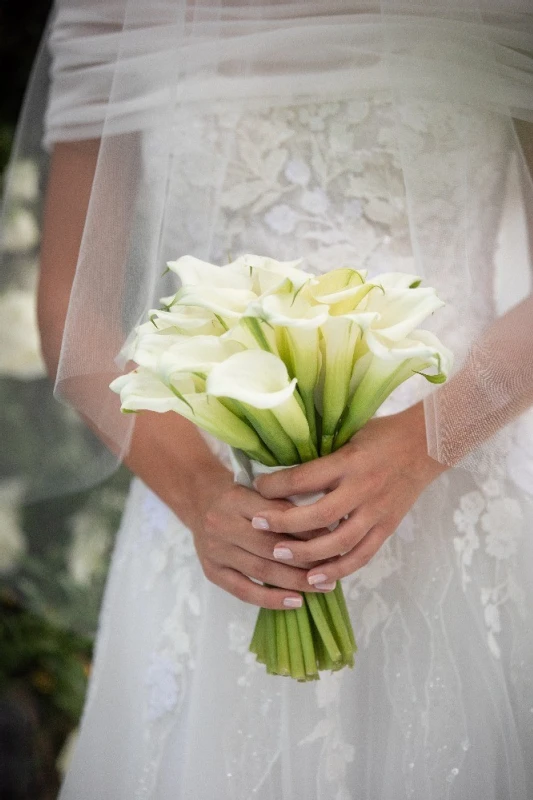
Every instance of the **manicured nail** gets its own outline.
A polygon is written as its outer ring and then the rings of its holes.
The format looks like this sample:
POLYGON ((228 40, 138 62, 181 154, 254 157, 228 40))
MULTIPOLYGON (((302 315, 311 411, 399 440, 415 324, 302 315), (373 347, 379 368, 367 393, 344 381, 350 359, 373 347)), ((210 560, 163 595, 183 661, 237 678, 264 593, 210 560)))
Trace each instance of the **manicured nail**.
POLYGON ((319 573, 321 574, 315 574, 308 577, 308 583, 311 585, 315 585, 327 581, 327 576, 324 574, 319 573))
POLYGON ((252 522, 252 527, 256 529, 265 530, 270 530, 268 521, 264 518, 260 517, 253 517, 252 522))
POLYGON ((283 605, 288 608, 298 608, 302 607, 303 601, 301 597, 297 598, 293 597, 288 597, 283 600, 283 605))
POLYGON ((273 552, 274 558, 281 560, 291 560, 293 557, 293 553, 289 548, 285 547, 276 547, 273 552))
POLYGON ((326 582, 314 584, 315 588, 320 590, 323 591, 330 591, 334 590, 336 585, 336 581, 332 582, 326 582))

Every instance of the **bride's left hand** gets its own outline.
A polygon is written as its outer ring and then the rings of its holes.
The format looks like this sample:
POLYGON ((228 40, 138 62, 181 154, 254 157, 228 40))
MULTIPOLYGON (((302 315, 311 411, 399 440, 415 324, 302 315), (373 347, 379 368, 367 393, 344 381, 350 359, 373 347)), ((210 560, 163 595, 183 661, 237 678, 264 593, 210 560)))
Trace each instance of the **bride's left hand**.
POLYGON ((419 403, 405 411, 390 416, 372 419, 351 441, 335 453, 296 467, 260 477, 255 483, 257 491, 265 498, 274 499, 310 492, 326 492, 325 496, 311 505, 295 507, 282 511, 260 512, 251 523, 257 528, 295 536, 307 531, 327 528, 342 520, 336 529, 306 541, 280 540, 275 547, 273 556, 295 565, 319 561, 324 562, 309 571, 308 578, 310 585, 331 584, 365 565, 394 531, 420 494, 446 468, 427 455, 423 404, 419 403))

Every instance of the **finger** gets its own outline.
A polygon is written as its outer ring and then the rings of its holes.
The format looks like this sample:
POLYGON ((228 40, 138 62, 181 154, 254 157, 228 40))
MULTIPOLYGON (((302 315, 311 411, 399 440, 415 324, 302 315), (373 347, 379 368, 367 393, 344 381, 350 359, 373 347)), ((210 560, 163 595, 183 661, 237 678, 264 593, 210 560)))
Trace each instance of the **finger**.
POLYGON ((337 454, 332 454, 289 469, 281 470, 271 474, 259 476, 254 482, 254 486, 263 497, 268 499, 279 498, 285 498, 295 495, 310 492, 323 491, 334 485, 340 476, 340 459, 337 458, 337 454))
MULTIPOLYGON (((274 551, 280 539, 279 534, 255 530, 247 520, 238 520, 237 523, 226 524, 220 536, 212 536, 207 546, 210 557, 216 560, 216 552, 222 547, 227 548, 231 546, 236 546, 248 553, 278 563, 279 559, 274 556, 274 551)), ((291 566, 297 566, 303 569, 311 569, 316 562, 302 562, 291 566)))
POLYGON ((390 535, 389 530, 380 525, 375 525, 350 552, 333 561, 322 564, 308 573, 308 580, 315 580, 320 577, 319 585, 324 582, 328 583, 336 581, 353 573, 368 563, 390 535))
POLYGON ((210 581, 239 599, 241 601, 266 608, 284 610, 288 608, 300 608, 303 603, 303 598, 298 593, 281 589, 267 587, 256 583, 246 576, 231 568, 223 567, 211 570, 204 567, 204 572, 210 581))
MULTIPOLYGON (((244 552, 236 555, 234 551, 231 567, 237 569, 243 574, 261 582, 269 585, 289 590, 303 592, 315 591, 320 592, 325 591, 320 587, 315 588, 308 583, 307 570, 257 557, 244 552)), ((336 587, 334 583, 326 588, 328 592, 336 587)))
MULTIPOLYGON (((231 506, 231 510, 237 513, 250 521, 261 509, 265 508, 265 500, 257 491, 243 487, 236 487, 234 492, 231 492, 227 498, 227 503, 231 506)), ((287 500, 281 499, 267 500, 267 509, 279 512, 292 508, 293 504, 287 500)))
POLYGON ((268 530, 283 533, 295 534, 309 530, 321 528, 328 528, 336 523, 355 508, 353 492, 347 483, 342 485, 337 489, 327 494, 316 502, 306 506, 294 506, 283 510, 263 508, 256 514, 252 520, 253 527, 262 530, 268 530))
POLYGON ((279 541, 274 550, 274 556, 279 559, 290 563, 313 562, 334 558, 350 551, 358 544, 368 532, 381 518, 378 510, 365 507, 352 515, 349 519, 341 523, 337 529, 324 535, 305 542, 287 540, 279 541))

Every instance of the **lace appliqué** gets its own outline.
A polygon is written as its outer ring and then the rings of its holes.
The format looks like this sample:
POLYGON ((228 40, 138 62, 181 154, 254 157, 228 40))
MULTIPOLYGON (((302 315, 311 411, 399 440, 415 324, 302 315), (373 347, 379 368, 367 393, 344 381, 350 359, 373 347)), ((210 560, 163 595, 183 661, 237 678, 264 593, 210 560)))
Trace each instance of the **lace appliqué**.
POLYGON ((523 606, 523 595, 515 575, 520 543, 523 533, 522 527, 523 517, 521 506, 515 498, 505 493, 505 481, 502 475, 488 477, 478 489, 463 495, 453 517, 459 535, 453 540, 457 561, 461 574, 463 590, 467 591, 472 581, 471 572, 476 558, 479 562, 475 570, 483 575, 479 598, 482 608, 489 650, 495 658, 499 659, 502 652, 497 638, 501 631, 501 608, 512 602, 520 613, 525 613, 523 606))
POLYGON ((201 610, 198 577, 199 568, 190 532, 153 493, 145 488, 140 510, 141 518, 137 538, 133 545, 136 556, 145 563, 143 590, 149 603, 154 592, 167 610, 146 663, 144 679, 145 690, 144 697, 145 737, 147 756, 134 800, 147 800, 152 797, 165 741, 177 719, 186 696, 191 672, 194 668, 195 635, 201 610))

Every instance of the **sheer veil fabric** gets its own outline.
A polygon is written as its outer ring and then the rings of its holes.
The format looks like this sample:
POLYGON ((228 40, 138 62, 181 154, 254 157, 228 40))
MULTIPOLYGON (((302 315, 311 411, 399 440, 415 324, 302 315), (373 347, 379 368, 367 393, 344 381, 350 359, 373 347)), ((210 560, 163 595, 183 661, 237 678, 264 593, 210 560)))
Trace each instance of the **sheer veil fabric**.
POLYGON ((384 413, 402 409, 424 396, 430 454, 453 467, 429 487, 402 523, 403 535, 392 537, 369 564, 344 582, 360 648, 355 670, 324 677, 315 687, 267 677, 246 652, 256 612, 206 582, 196 558, 189 531, 140 482, 134 481, 112 563, 101 620, 94 670, 79 742, 60 798, 71 799, 289 800, 363 797, 375 800, 526 800, 533 795, 533 619, 533 499, 528 481, 533 460, 529 408, 533 402, 533 308, 530 253, 495 266, 502 218, 533 220, 533 187, 512 119, 533 121, 533 16, 528 2, 393 1, 267 2, 57 0, 49 32, 52 71, 45 125, 45 147, 67 140, 100 138, 99 156, 62 346, 56 392, 93 421, 119 458, 127 450, 132 419, 120 416, 107 384, 122 367, 117 355, 133 327, 169 288, 164 262, 186 253, 217 263, 250 251, 286 260, 302 256, 316 273, 345 264, 375 272, 397 270, 419 274, 448 303, 433 328, 456 355, 456 377, 446 386, 431 392, 414 379, 390 399, 384 413))

